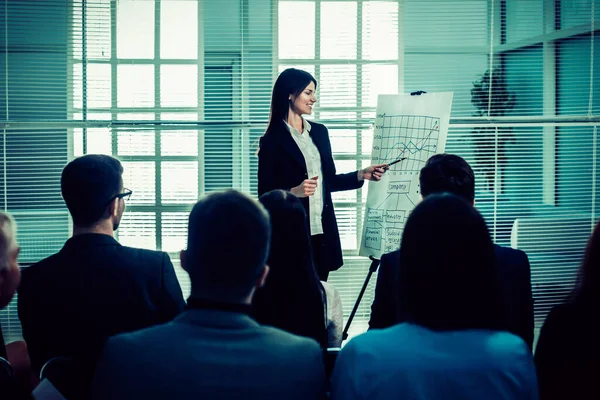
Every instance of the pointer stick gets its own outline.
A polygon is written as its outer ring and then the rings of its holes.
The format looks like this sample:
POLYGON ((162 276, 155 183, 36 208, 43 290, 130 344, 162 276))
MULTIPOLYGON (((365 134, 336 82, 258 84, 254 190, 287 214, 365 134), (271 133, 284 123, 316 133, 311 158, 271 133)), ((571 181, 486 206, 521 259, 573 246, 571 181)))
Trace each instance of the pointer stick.
POLYGON ((391 167, 391 166, 404 160, 408 158, 407 157, 403 157, 401 158, 400 158, 387 164, 387 168, 391 167))

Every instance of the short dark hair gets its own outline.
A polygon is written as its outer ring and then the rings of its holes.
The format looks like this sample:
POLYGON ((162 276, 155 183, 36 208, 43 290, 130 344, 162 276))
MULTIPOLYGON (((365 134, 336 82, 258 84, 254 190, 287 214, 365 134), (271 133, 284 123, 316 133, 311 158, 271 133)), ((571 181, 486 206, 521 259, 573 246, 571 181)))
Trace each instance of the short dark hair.
POLYGON ((453 154, 438 154, 429 158, 419 175, 421 195, 424 197, 434 193, 448 192, 463 198, 473 204, 475 197, 475 179, 473 171, 469 164, 461 157, 453 154))
POLYGON ((499 277, 495 260, 494 248, 484 219, 474 207, 463 199, 449 193, 429 195, 416 206, 406 222, 401 243, 398 288, 399 303, 406 309, 408 319, 420 325, 436 330, 491 329, 500 330, 505 329, 505 318, 503 309, 499 277))
POLYGON ((105 214, 109 202, 122 190, 123 184, 122 176, 123 168, 120 162, 116 158, 106 155, 89 154, 79 157, 68 163, 62 172, 61 181, 61 190, 63 198, 71 214, 75 225, 84 226, 90 226, 99 221, 105 214))
POLYGON ((265 265, 269 249, 270 231, 269 214, 257 201, 242 193, 234 190, 210 193, 195 204, 189 216, 187 249, 186 254, 186 269, 190 276, 193 296, 211 299, 241 300, 248 295, 262 272, 265 265))

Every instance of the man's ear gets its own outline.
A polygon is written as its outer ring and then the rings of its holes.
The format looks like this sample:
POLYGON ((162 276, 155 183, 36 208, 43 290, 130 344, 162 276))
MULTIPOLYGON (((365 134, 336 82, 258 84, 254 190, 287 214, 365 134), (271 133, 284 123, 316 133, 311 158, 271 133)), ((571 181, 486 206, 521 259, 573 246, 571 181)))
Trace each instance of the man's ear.
POLYGON ((256 287, 258 288, 263 287, 266 282, 268 274, 270 269, 268 265, 263 266, 263 270, 260 275, 256 283, 256 287))
POLYGON ((186 257, 186 252, 185 250, 181 250, 180 253, 180 262, 181 268, 187 272, 186 257))
POLYGON ((119 205, 120 199, 117 197, 116 197, 109 203, 108 208, 109 216, 111 216, 118 217, 119 209, 119 205))

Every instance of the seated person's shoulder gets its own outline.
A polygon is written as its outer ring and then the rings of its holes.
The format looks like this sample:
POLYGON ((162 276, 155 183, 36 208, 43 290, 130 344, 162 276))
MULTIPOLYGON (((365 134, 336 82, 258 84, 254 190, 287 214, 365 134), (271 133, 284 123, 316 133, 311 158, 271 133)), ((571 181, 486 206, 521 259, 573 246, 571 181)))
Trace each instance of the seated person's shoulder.
POLYGON ((21 278, 18 290, 20 294, 25 291, 31 286, 37 283, 42 283, 47 284, 47 277, 51 279, 55 276, 55 268, 59 266, 59 261, 58 254, 54 254, 38 262, 26 267, 22 266, 21 273, 21 278))
POLYGON ((160 266, 171 260, 165 252, 125 246, 120 246, 118 257, 127 264, 143 267, 143 269, 147 271, 149 267, 160 266))
POLYGON ((497 245, 494 245, 496 257, 500 261, 527 262, 528 258, 525 252, 521 250, 497 245))
POLYGON ((487 354, 490 354, 492 358, 504 363, 509 366, 516 360, 522 359, 527 360, 531 360, 531 351, 523 339, 511 333, 499 331, 489 333, 486 344, 487 354))
POLYGON ((164 348, 165 341, 176 341, 172 339, 177 336, 179 331, 173 328, 173 323, 169 322, 164 324, 149 327, 131 332, 120 333, 109 338, 105 346, 105 353, 110 356, 114 356, 120 358, 128 358, 123 356, 127 354, 137 354, 138 359, 142 355, 147 355, 151 356, 154 351, 147 354, 148 349, 157 349, 164 348))
POLYGON ((396 265, 399 263, 400 255, 400 250, 396 250, 391 252, 383 254, 381 257, 381 264, 392 264, 396 265))
POLYGON ((260 326, 259 330, 260 334, 260 339, 263 343, 274 351, 274 353, 285 355, 285 353, 294 352, 303 353, 309 356, 314 353, 320 353, 321 351, 319 344, 315 340, 289 333, 280 329, 268 326, 260 326))

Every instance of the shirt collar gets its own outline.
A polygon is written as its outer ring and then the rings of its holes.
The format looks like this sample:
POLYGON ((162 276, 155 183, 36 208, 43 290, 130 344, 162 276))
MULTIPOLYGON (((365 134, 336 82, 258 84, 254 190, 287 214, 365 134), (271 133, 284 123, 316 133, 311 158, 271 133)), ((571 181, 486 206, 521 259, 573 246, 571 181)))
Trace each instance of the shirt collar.
MULTIPOLYGON (((287 123, 287 121, 283 120, 284 123, 288 130, 292 135, 301 136, 301 134, 298 130, 287 123)), ((311 126, 309 122, 304 118, 301 119, 303 119, 303 123, 304 129, 303 133, 307 133, 311 131, 311 126)))
POLYGON ((187 301, 186 309, 209 309, 221 311, 237 312, 238 313, 251 314, 251 306, 248 304, 235 303, 231 303, 199 298, 189 297, 187 301))

